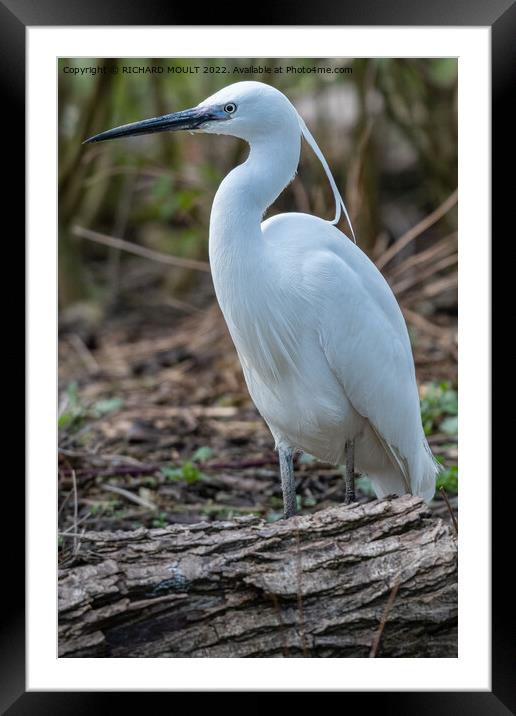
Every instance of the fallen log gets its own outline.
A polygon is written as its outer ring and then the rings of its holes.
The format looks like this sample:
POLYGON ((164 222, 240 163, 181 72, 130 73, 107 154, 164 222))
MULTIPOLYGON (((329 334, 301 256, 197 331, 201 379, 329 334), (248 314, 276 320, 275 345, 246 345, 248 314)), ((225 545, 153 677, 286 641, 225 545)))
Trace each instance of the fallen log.
POLYGON ((457 656, 457 548, 455 534, 441 519, 432 517, 429 509, 419 498, 407 496, 333 508, 269 524, 255 517, 127 532, 88 532, 81 536, 79 563, 59 571, 59 655, 63 657, 453 657, 457 656))

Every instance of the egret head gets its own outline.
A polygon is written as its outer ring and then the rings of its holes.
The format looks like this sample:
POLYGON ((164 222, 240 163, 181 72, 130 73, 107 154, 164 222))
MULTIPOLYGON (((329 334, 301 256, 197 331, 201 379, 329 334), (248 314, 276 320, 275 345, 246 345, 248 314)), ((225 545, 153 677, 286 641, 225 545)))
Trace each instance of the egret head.
POLYGON ((272 151, 279 146, 285 147, 287 141, 296 167, 299 158, 300 140, 302 135, 320 160, 332 188, 336 204, 336 215, 332 223, 338 223, 342 208, 349 224, 353 238, 356 244, 354 232, 343 200, 340 194, 325 158, 303 120, 294 107, 283 93, 268 84, 254 81, 242 81, 227 86, 203 101, 194 108, 136 122, 105 131, 87 139, 84 143, 98 142, 110 139, 161 132, 185 130, 195 132, 230 135, 246 140, 250 145, 268 143, 272 151))
POLYGON ((279 130, 294 129, 300 136, 301 132, 299 125, 297 112, 285 95, 275 88, 265 83, 252 81, 243 81, 229 85, 200 103, 199 107, 204 108, 209 112, 211 107, 226 114, 225 120, 208 121, 200 130, 207 133, 226 134, 250 141, 261 135, 269 136, 279 130))
POLYGON ((108 130, 87 139, 85 143, 96 142, 111 139, 159 132, 184 130, 196 132, 231 135, 249 141, 264 135, 268 136, 277 131, 291 130, 301 134, 296 110, 287 98, 277 89, 264 83, 252 81, 241 81, 228 86, 204 100, 194 108, 132 123, 108 130))

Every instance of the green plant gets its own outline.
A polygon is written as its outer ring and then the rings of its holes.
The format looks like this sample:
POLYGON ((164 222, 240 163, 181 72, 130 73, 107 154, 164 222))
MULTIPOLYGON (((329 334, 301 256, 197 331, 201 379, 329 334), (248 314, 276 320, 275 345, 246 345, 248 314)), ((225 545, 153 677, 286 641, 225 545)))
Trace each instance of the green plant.
POLYGON ((204 462, 210 459, 213 455, 213 451, 210 447, 206 446, 201 446, 194 452, 191 458, 192 462, 204 462))
POLYGON ((64 407, 58 419, 58 427, 61 429, 74 430, 80 427, 86 419, 95 419, 121 408, 123 404, 122 400, 117 397, 98 400, 92 405, 88 406, 81 402, 78 393, 78 387, 76 382, 71 382, 67 387, 65 398, 64 407))
POLYGON ((78 397, 77 382, 71 382, 67 387, 64 406, 65 406, 58 418, 58 427, 61 429, 71 429, 79 427, 85 417, 86 411, 84 407, 80 402, 78 397))
POLYGON ((311 507, 316 506, 317 502, 316 498, 311 497, 307 497, 303 499, 303 506, 306 507, 311 507))
POLYGON ((154 518, 152 522, 152 526, 156 528, 163 528, 167 526, 168 522, 167 516, 165 512, 161 512, 156 518, 154 518))
POLYGON ((89 509, 89 514, 92 516, 115 515, 117 511, 120 506, 120 501, 116 500, 106 500, 97 502, 91 505, 89 509))
POLYGON ((457 493, 458 491, 458 468, 456 465, 452 465, 452 466, 442 471, 438 476, 436 486, 436 493, 439 493, 440 489, 443 488, 448 492, 457 493))
POLYGON ((275 522, 283 518, 283 512, 275 511, 268 511, 266 515, 266 522, 270 523, 275 522))
POLYGON ((376 494, 372 485, 370 478, 366 476, 360 476, 357 481, 357 486, 360 491, 366 495, 370 497, 376 497, 376 494))
POLYGON ((443 432, 450 435, 456 435, 458 428, 458 406, 457 391, 451 387, 451 383, 444 382, 440 384, 430 383, 424 386, 422 390, 421 405, 421 414, 423 426, 426 436, 436 432, 443 432))
POLYGON ((202 473, 197 465, 190 461, 186 461, 180 466, 176 468, 169 466, 162 467, 161 472, 168 481, 183 481, 190 484, 203 480, 208 480, 207 476, 202 473))
POLYGON ((100 400, 95 403, 92 410, 93 414, 97 417, 101 417, 101 416, 119 409, 124 405, 122 399, 114 397, 116 398, 104 399, 100 400))

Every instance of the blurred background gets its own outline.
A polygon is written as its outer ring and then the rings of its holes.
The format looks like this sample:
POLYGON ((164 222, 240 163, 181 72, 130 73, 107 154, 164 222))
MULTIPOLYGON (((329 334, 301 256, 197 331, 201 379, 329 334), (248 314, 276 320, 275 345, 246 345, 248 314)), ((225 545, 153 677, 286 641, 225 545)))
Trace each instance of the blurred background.
MULTIPOLYGON (((255 513, 274 521, 281 514, 281 494, 272 439, 247 395, 238 361, 214 297, 208 262, 208 229, 211 204, 220 180, 247 155, 246 144, 230 137, 166 133, 84 146, 83 139, 118 125, 191 107, 222 87, 240 79, 258 79, 274 85, 288 96, 306 121, 328 161, 348 207, 361 248, 376 262, 398 298, 407 322, 415 356, 424 426, 433 450, 445 468, 439 480, 435 509, 447 510, 440 488, 445 487, 452 509, 456 508, 457 474, 457 67, 456 59, 122 59, 60 59, 59 64, 59 462, 60 546, 65 560, 78 548, 65 538, 79 529, 131 528, 255 513), (271 68, 268 74, 239 74, 251 67, 271 68)), ((331 218, 334 211, 332 192, 316 158, 304 144, 298 175, 268 212, 301 211, 331 218)), ((304 455, 297 459, 298 491, 302 510, 319 509, 344 499, 341 471, 304 455)), ((366 476, 359 480, 361 500, 372 498, 366 476)))

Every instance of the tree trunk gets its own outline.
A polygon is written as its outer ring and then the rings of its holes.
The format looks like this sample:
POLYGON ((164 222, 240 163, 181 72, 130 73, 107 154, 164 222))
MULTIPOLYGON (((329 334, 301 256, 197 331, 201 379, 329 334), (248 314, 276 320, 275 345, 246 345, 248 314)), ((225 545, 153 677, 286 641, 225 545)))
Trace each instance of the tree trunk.
POLYGON ((451 529, 440 518, 432 518, 429 509, 419 498, 407 496, 333 508, 271 524, 255 517, 157 529, 142 528, 131 532, 90 532, 82 536, 76 564, 59 572, 59 654, 64 657, 455 657, 457 653, 457 544, 451 529))

